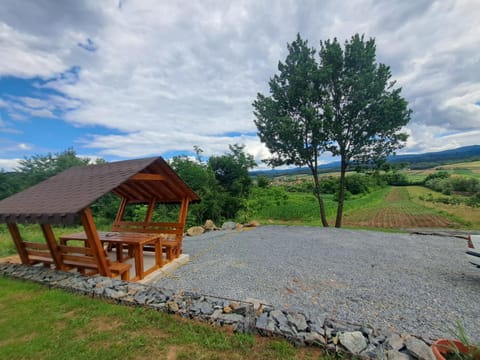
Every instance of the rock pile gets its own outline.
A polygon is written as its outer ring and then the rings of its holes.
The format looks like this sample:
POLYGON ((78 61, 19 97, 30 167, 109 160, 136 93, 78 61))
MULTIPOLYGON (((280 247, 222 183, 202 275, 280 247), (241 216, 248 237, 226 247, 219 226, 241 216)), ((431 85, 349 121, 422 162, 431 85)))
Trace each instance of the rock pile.
POLYGON ((311 318, 300 309, 280 310, 254 299, 247 299, 243 301, 237 301, 204 295, 194 292, 179 291, 175 292, 143 284, 128 282, 99 276, 85 277, 78 273, 65 272, 48 269, 40 266, 27 266, 19 264, 0 263, 0 274, 13 278, 29 280, 43 284, 51 288, 59 288, 92 297, 105 298, 118 303, 133 306, 143 306, 188 318, 196 318, 218 326, 230 327, 237 332, 257 333, 266 336, 278 336, 283 337, 298 345, 318 345, 330 350, 349 353, 372 359, 399 360, 417 359, 422 360, 433 360, 434 357, 429 345, 423 340, 406 334, 384 333, 366 326, 343 322, 328 318, 327 314, 321 317, 311 318))
POLYGON ((224 230, 241 230, 245 228, 251 228, 256 227, 261 225, 258 221, 252 221, 248 223, 244 224, 236 223, 237 222, 228 221, 224 222, 221 228, 218 228, 212 220, 207 220, 203 226, 194 226, 187 229, 186 234, 188 236, 197 236, 209 231, 224 230))

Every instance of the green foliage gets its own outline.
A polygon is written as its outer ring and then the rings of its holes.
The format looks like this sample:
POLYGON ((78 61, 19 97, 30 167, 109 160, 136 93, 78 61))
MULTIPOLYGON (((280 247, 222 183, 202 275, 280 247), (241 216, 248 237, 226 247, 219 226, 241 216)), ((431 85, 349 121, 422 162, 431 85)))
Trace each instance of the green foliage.
POLYGON ((338 190, 338 177, 329 176, 327 177, 323 177, 320 183, 320 191, 324 194, 335 194, 338 190))
POLYGON ((428 175, 425 179, 425 183, 428 181, 432 180, 445 179, 449 177, 451 175, 446 171, 438 171, 428 175))
POLYGON ((276 186, 266 187, 260 187, 256 186, 258 187, 253 187, 250 196, 246 203, 246 207, 244 211, 240 213, 240 217, 248 219, 263 217, 265 210, 273 208, 281 207, 287 204, 288 196, 286 191, 281 187, 276 186))
POLYGON ((480 207, 480 192, 477 192, 476 194, 472 196, 468 199, 467 204, 468 205, 472 207, 480 207))
POLYGON ((25 188, 25 179, 23 175, 17 172, 4 172, 3 169, 0 173, 0 200, 10 196, 20 191, 25 188))
POLYGON ((229 145, 229 152, 223 155, 210 157, 207 163, 198 161, 201 150, 197 148, 197 160, 192 160, 185 156, 174 157, 171 162, 171 166, 178 174, 201 198, 201 202, 190 206, 188 221, 190 225, 204 223, 208 218, 217 222, 227 219, 235 219, 239 210, 243 209, 252 185, 252 181, 248 172, 255 164, 253 156, 244 152, 244 145, 229 145))
POLYGON ((400 96, 401 89, 394 88, 395 82, 391 81, 391 75, 390 68, 384 64, 376 64, 376 47, 374 39, 365 40, 363 36, 356 34, 350 40, 345 42, 344 50, 336 39, 321 42, 320 57, 320 71, 327 95, 324 104, 326 129, 329 133, 329 138, 333 143, 327 148, 335 155, 339 155, 346 164, 353 159, 364 162, 384 157, 404 145, 407 135, 400 132, 401 128, 409 122, 411 111, 407 109, 407 101, 400 96))
POLYGON ((70 148, 60 153, 53 154, 49 153, 46 155, 35 155, 20 161, 20 165, 17 170, 25 177, 25 186, 27 187, 31 186, 63 171, 71 167, 78 166, 86 166, 90 161, 90 159, 77 157, 75 150, 70 148))
POLYGON ((229 145, 230 152, 220 156, 213 156, 209 158, 208 165, 214 173, 217 180, 224 189, 231 195, 243 197, 248 194, 252 181, 249 174, 249 170, 256 166, 253 156, 244 152, 245 145, 234 144, 236 145, 229 145))
POLYGON ((244 208, 246 199, 247 198, 252 184, 252 180, 249 173, 250 169, 256 166, 253 156, 244 152, 245 145, 229 145, 230 152, 220 156, 211 156, 208 161, 208 166, 211 170, 220 186, 223 190, 222 216, 228 219, 233 219, 239 210, 244 208))
POLYGON ((258 175, 256 179, 256 184, 258 187, 265 188, 269 186, 271 182, 269 178, 263 175, 258 175))
POLYGON ((449 172, 440 171, 429 175, 425 180, 424 185, 429 188, 435 191, 440 192, 446 195, 449 195, 455 192, 458 193, 463 193, 473 195, 480 193, 480 183, 478 179, 472 177, 456 176, 450 176, 449 172))
POLYGON ((185 156, 178 156, 173 158, 170 164, 177 173, 186 183, 190 187, 198 194, 201 199, 201 203, 193 204, 189 207, 189 215, 187 218, 188 225, 197 225, 205 222, 208 218, 217 221, 222 220, 222 208, 225 196, 225 192, 217 181, 213 172, 206 164, 191 159, 185 156))
POLYGON ((21 160, 18 169, 14 172, 0 172, 0 199, 5 198, 36 184, 73 166, 83 166, 89 163, 89 158, 80 158, 76 156, 76 152, 72 149, 68 149, 60 153, 43 155, 34 155, 21 160))
POLYGON ((284 63, 280 62, 278 66, 279 74, 275 76, 269 81, 271 96, 267 97, 259 93, 253 104, 256 124, 261 141, 265 143, 273 156, 265 161, 272 166, 287 165, 308 166, 314 178, 316 195, 320 209, 323 226, 328 226, 318 180, 318 158, 325 150, 326 141, 323 123, 323 118, 320 104, 322 95, 318 66, 314 56, 316 51, 308 46, 308 42, 301 39, 298 33, 296 40, 287 46, 289 52, 284 63))
POLYGON ((382 177, 388 185, 395 186, 403 186, 410 185, 410 182, 406 173, 397 171, 392 171, 394 172, 389 172, 385 173, 382 177))

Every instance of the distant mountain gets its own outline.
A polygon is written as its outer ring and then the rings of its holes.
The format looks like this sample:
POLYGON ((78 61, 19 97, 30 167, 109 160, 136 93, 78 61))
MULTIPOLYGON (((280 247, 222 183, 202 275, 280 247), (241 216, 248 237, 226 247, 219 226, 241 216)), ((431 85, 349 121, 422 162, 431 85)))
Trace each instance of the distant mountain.
MULTIPOLYGON (((456 162, 480 160, 480 145, 472 145, 449 150, 419 154, 397 155, 391 156, 387 159, 389 163, 406 163, 410 169, 425 169, 456 162)), ((292 169, 278 170, 274 169, 270 170, 251 171, 252 176, 264 175, 270 177, 285 175, 305 174, 309 174, 310 172, 308 168, 294 168, 292 169)), ((339 170, 340 162, 336 161, 318 167, 320 172, 323 173, 334 172, 339 170)))
POLYGON ((401 155, 392 156, 388 158, 388 162, 393 163, 408 163, 410 167, 416 169, 425 168, 429 168, 449 163, 456 162, 480 160, 480 145, 472 145, 444 151, 419 154, 401 155))

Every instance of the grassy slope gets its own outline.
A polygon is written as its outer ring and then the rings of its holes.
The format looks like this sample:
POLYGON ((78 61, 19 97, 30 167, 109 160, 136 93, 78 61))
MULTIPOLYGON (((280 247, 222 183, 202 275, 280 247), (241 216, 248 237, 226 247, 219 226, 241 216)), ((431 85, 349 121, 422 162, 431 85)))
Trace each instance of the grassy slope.
POLYGON ((320 349, 306 348, 296 349, 284 341, 261 338, 242 334, 232 334, 207 325, 146 309, 121 306, 56 290, 51 290, 36 284, 0 278, 0 359, 186 359, 321 359, 320 349))

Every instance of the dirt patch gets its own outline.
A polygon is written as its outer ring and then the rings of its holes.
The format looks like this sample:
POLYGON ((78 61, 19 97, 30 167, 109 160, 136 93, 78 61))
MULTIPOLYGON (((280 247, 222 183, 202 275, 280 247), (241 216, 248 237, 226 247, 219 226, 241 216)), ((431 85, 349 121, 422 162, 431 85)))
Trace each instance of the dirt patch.
POLYGON ((21 262, 20 258, 17 253, 16 255, 12 255, 7 257, 0 258, 0 263, 15 263, 20 264, 21 262))
POLYGON ((422 228, 426 227, 435 228, 450 228, 459 224, 443 216, 433 213, 433 211, 419 204, 412 202, 407 188, 403 187, 393 187, 385 198, 383 203, 377 207, 364 209, 348 214, 344 217, 344 224, 351 226, 358 226, 376 228, 422 228))
POLYGON ((386 197, 385 200, 387 202, 395 202, 409 199, 408 194, 406 191, 402 191, 402 189, 398 188, 393 188, 386 197))
POLYGON ((371 217, 362 221, 355 221, 354 219, 348 218, 344 221, 345 225, 358 226, 363 226, 375 228, 424 228, 422 227, 438 228, 449 227, 455 225, 453 222, 443 217, 433 214, 414 214, 402 211, 401 209, 393 208, 383 208, 385 209, 380 209, 373 213, 371 217))

